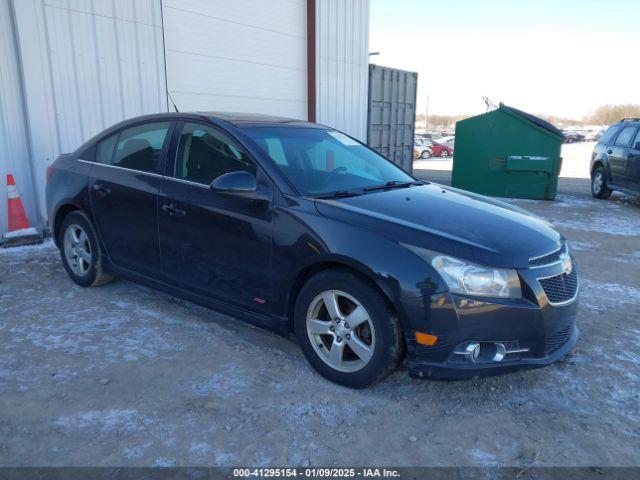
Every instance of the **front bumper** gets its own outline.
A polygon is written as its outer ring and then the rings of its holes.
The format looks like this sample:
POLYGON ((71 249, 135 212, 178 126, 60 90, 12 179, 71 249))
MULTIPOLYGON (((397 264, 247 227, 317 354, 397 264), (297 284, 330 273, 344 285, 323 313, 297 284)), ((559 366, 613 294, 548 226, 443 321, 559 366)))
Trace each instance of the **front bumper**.
POLYGON ((407 335, 409 373, 413 376, 456 379, 498 374, 522 369, 543 367, 563 357, 577 343, 579 332, 576 323, 578 304, 577 298, 563 305, 551 305, 537 279, 546 272, 539 270, 520 272, 524 299, 477 299, 444 292, 428 296, 402 300, 402 308, 412 332, 407 335), (487 358, 474 362, 458 353, 468 342, 478 342, 485 346, 499 343, 514 351, 527 350, 520 353, 506 355, 499 361, 487 358), (414 332, 424 332, 438 337, 437 342, 431 346, 418 344, 414 332))

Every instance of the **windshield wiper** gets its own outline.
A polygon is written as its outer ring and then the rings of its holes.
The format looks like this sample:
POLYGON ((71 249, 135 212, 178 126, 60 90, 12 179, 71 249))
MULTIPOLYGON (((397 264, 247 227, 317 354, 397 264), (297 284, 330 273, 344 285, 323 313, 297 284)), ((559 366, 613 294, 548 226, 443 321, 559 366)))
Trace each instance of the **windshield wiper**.
POLYGON ((340 198, 358 196, 362 194, 358 192, 351 190, 340 190, 333 192, 316 196, 314 197, 318 199, 335 198, 340 198))
POLYGON ((378 185, 374 186, 366 187, 362 190, 367 191, 383 190, 395 188, 404 188, 409 187, 413 185, 423 185, 426 183, 423 181, 413 181, 405 182, 393 181, 389 181, 382 185, 378 185))

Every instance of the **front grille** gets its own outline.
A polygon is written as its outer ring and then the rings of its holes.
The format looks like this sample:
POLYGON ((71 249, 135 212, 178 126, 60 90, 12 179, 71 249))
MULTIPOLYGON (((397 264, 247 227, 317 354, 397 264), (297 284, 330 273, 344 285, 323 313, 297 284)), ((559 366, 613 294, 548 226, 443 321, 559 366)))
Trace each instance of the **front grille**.
POLYGON ((539 279, 540 284, 544 291, 548 299, 551 304, 558 304, 570 301, 576 296, 578 285, 578 279, 577 270, 575 266, 569 274, 563 273, 549 278, 539 279))
POLYGON ((532 267, 542 266, 554 263, 560 261, 561 256, 564 251, 566 247, 563 246, 558 250, 543 256, 530 259, 528 264, 532 267))
POLYGON ((573 322, 557 332, 550 335, 546 338, 545 343, 545 356, 547 356, 562 346, 567 340, 571 334, 574 326, 573 322))

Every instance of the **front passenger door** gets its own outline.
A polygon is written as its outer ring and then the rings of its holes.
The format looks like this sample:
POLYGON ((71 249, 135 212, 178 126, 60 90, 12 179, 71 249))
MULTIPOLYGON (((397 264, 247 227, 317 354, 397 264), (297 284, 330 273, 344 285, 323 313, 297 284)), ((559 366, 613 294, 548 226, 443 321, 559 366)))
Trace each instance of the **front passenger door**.
POLYGON ((273 184, 242 148, 226 134, 213 126, 195 122, 184 122, 177 126, 180 132, 175 141, 173 167, 162 184, 159 203, 160 245, 164 278, 169 282, 189 291, 258 311, 265 311, 270 308, 268 301, 271 297, 270 264, 272 229, 272 214, 271 201, 260 201, 214 192, 210 187, 211 181, 226 173, 244 170, 256 175, 259 188, 266 198, 272 198, 273 184))

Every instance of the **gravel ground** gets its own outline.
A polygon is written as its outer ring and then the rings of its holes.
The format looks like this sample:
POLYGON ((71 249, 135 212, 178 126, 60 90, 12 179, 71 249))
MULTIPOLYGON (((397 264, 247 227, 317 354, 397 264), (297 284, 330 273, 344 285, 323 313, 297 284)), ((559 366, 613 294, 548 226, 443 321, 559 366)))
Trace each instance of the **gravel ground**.
MULTIPOLYGON (((68 280, 53 244, 0 250, 0 466, 254 465, 525 466, 640 466, 640 373, 640 201, 616 194, 608 202, 591 199, 586 180, 562 180, 557 202, 514 201, 555 223, 570 241, 582 274, 580 326, 582 336, 574 351, 558 363, 543 369, 472 381, 448 382, 411 379, 402 369, 374 388, 357 392, 331 384, 312 371, 294 342, 209 310, 121 279, 101 288, 81 289, 68 280)), ((422 175, 447 184, 449 172, 417 172, 422 175)))

